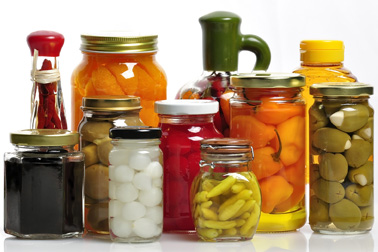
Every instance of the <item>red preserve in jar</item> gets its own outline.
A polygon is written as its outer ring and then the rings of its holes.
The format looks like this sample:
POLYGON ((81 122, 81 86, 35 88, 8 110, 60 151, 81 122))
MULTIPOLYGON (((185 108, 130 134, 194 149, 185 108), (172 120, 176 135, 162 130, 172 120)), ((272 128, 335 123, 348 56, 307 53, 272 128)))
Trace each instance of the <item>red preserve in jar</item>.
POLYGON ((190 208, 190 190, 192 182, 199 171, 200 151, 200 141, 207 138, 222 137, 222 134, 217 131, 213 121, 214 115, 218 112, 219 106, 217 101, 209 100, 167 100, 155 102, 155 111, 159 116, 159 126, 162 131, 161 143, 160 147, 163 153, 164 165, 163 201, 164 207, 163 232, 188 232, 195 231, 190 208))

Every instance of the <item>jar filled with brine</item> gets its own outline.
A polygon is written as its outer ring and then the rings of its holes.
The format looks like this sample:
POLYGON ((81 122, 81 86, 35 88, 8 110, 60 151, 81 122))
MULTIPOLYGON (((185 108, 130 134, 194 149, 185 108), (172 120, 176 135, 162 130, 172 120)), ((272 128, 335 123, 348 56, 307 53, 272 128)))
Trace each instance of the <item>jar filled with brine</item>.
POLYGON ((254 150, 255 157, 252 163, 252 170, 259 181, 262 197, 261 216, 257 231, 266 232, 274 232, 295 230, 303 226, 306 220, 305 199, 305 103, 301 95, 301 88, 305 85, 304 77, 297 74, 289 74, 259 73, 231 76, 231 84, 235 89, 236 95, 230 100, 231 112, 230 123, 231 127, 230 134, 233 138, 249 139, 254 150))
POLYGON ((76 129, 83 115, 80 109, 83 97, 98 95, 133 95, 141 98, 141 104, 140 117, 145 124, 151 126, 157 126, 159 120, 157 115, 154 111, 154 102, 158 100, 162 100, 166 99, 166 90, 167 84, 165 72, 156 60, 157 48, 157 35, 148 35, 144 36, 127 33, 112 32, 97 34, 84 34, 80 36, 82 41, 81 48, 83 59, 73 72, 71 80, 72 89, 71 116, 72 129, 76 129))
POLYGON ((74 150, 74 146, 79 143, 79 133, 70 131, 54 129, 41 129, 39 130, 24 130, 11 133, 10 139, 15 148, 14 152, 5 153, 4 158, 4 229, 6 233, 22 238, 39 239, 54 239, 80 236, 83 232, 83 194, 84 172, 84 154, 74 150))
POLYGON ((368 104, 369 96, 373 94, 373 87, 369 85, 360 83, 321 83, 310 86, 310 92, 316 100, 309 111, 310 145, 310 201, 309 222, 312 230, 322 233, 349 233, 353 234, 366 232, 372 229, 374 218, 374 195, 373 158, 373 131, 374 125, 373 120, 374 109, 368 104))
POLYGON ((195 179, 192 185, 191 192, 192 212, 196 230, 199 237, 205 241, 231 241, 248 240, 252 238, 256 231, 260 215, 261 203, 261 195, 257 179, 253 173, 251 167, 251 162, 253 158, 253 150, 248 140, 243 139, 221 138, 206 139, 201 141, 201 151, 200 172, 195 179))
POLYGON ((108 234, 109 230, 108 223, 108 207, 109 153, 113 146, 109 137, 109 130, 114 127, 119 126, 138 126, 143 125, 139 117, 140 105, 139 97, 129 96, 92 96, 88 97, 84 97, 82 109, 84 115, 79 125, 78 129, 81 137, 80 144, 80 149, 85 155, 85 186, 84 190, 85 198, 85 227, 87 232, 102 234, 108 234))

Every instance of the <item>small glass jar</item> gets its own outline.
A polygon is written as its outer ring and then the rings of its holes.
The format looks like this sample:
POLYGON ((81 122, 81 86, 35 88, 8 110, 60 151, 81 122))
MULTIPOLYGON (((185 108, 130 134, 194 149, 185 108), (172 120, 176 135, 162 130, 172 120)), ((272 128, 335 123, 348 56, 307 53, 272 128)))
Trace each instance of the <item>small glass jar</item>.
POLYGON ((304 225, 306 220, 305 199, 305 121, 305 103, 301 95, 301 89, 305 84, 304 77, 297 74, 288 74, 259 73, 231 76, 231 84, 235 89, 236 94, 230 100, 231 113, 230 122, 230 136, 234 138, 242 138, 250 140, 255 153, 255 157, 252 163, 252 169, 259 182, 262 196, 262 212, 258 228, 259 232, 270 232, 289 231, 298 229, 304 225))
POLYGON ((122 127, 118 128, 112 128, 109 135, 112 139, 113 148, 109 155, 110 166, 109 167, 109 222, 110 236, 113 241, 120 242, 152 242, 158 240, 162 233, 163 217, 163 180, 162 153, 159 147, 161 134, 160 128, 142 127, 122 127))
POLYGON ((26 130, 10 133, 11 142, 15 147, 15 152, 9 152, 4 155, 4 173, 5 178, 4 185, 4 229, 6 233, 22 238, 39 239, 46 239, 63 238, 79 236, 83 231, 83 193, 84 171, 84 155, 80 152, 74 150, 74 146, 79 143, 79 134, 65 130, 48 129, 26 130))
POLYGON ((190 209, 190 188, 193 180, 199 171, 200 151, 200 141, 207 138, 222 137, 215 127, 213 119, 219 108, 218 102, 210 100, 166 100, 155 102, 155 110, 159 115, 160 121, 159 126, 162 130, 161 147, 164 159, 164 185, 163 189, 164 203, 164 232, 195 232, 190 209))
POLYGON ((107 32, 100 34, 85 34, 81 35, 82 44, 81 49, 83 56, 81 63, 75 69, 72 74, 71 81, 72 96, 71 117, 72 129, 76 129, 83 115, 80 109, 83 97, 98 95, 132 95, 140 97, 142 109, 140 111, 140 116, 145 125, 153 126, 157 126, 159 119, 156 113, 154 113, 154 102, 158 100, 165 100, 166 96, 167 82, 165 72, 156 60, 157 48, 157 35, 148 35, 144 36, 123 32, 107 32))
POLYGON ((85 155, 85 205, 85 225, 86 231, 99 234, 109 234, 108 219, 108 178, 109 153, 112 148, 111 140, 109 137, 109 129, 118 126, 138 126, 143 125, 139 118, 140 104, 139 97, 129 96, 92 96, 83 98, 83 104, 82 108, 84 115, 79 125, 78 130, 81 136, 80 143, 80 149, 85 155))
POLYGON ((309 222, 313 231, 332 234, 363 233, 371 230, 374 220, 374 207, 373 147, 374 139, 373 135, 374 123, 374 109, 368 104, 369 96, 373 94, 373 87, 369 85, 360 83, 323 83, 311 85, 310 92, 316 100, 309 111, 310 147, 310 201, 309 222))
POLYGON ((261 205, 261 195, 257 179, 252 171, 251 162, 253 159, 253 150, 248 140, 227 138, 214 138, 201 140, 201 151, 200 172, 195 179, 192 186, 191 196, 193 217, 197 233, 200 238, 205 241, 229 241, 248 240, 252 238, 256 231, 259 221, 261 205))

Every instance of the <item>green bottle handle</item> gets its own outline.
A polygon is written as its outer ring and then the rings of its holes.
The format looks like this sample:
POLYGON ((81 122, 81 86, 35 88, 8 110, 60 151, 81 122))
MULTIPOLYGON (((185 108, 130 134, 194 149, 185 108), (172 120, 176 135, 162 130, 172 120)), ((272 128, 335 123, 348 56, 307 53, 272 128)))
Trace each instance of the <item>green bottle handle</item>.
POLYGON ((255 35, 241 35, 241 41, 240 50, 246 50, 251 52, 255 54, 256 56, 256 63, 253 70, 267 70, 270 64, 271 59, 271 55, 269 47, 265 41, 259 37, 255 35))

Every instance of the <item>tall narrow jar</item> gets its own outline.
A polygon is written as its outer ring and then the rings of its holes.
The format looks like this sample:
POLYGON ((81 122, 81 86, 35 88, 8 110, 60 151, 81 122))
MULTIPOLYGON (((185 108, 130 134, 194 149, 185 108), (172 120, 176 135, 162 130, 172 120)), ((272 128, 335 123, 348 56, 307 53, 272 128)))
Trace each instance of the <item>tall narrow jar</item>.
POLYGON ((312 230, 322 233, 349 233, 353 234, 365 232, 371 230, 374 220, 374 197, 373 148, 374 138, 373 134, 374 124, 374 110, 369 104, 369 96, 373 94, 373 87, 362 83, 323 83, 310 86, 310 93, 314 96, 315 102, 309 111, 310 125, 310 201, 309 222, 312 230))
POLYGON ((250 140, 255 153, 255 157, 252 163, 252 170, 259 181, 262 197, 261 216, 257 230, 264 232, 286 231, 295 230, 303 226, 306 220, 305 199, 305 103, 301 95, 301 88, 305 85, 304 78, 297 74, 275 74, 265 73, 263 74, 248 74, 231 77, 231 83, 235 88, 236 95, 230 100, 231 112, 230 122, 231 128, 230 135, 234 138, 242 138, 250 140))

